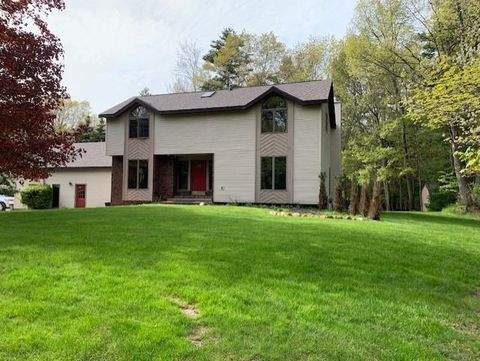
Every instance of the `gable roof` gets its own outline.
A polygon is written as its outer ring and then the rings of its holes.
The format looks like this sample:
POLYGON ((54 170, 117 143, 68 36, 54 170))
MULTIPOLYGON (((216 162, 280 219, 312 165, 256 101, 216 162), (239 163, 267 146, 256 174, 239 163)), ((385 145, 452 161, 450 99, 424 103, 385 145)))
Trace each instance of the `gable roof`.
POLYGON ((86 143, 75 143, 74 145, 76 149, 84 149, 86 153, 82 153, 81 156, 77 156, 75 160, 68 163, 62 168, 87 168, 112 167, 112 158, 106 155, 106 142, 88 142, 86 143))
MULTIPOLYGON (((135 104, 142 105, 163 114, 224 111, 233 110, 243 110, 248 108, 270 94, 274 93, 278 94, 303 105, 313 104, 330 103, 329 108, 333 109, 333 88, 331 79, 314 81, 240 88, 236 88, 231 90, 222 90, 216 91, 211 97, 202 97, 203 92, 192 92, 156 95, 132 97, 98 115, 101 117, 110 118, 116 117, 128 109, 135 104)), ((334 113, 330 117, 332 121, 332 127, 335 127, 335 118, 334 113)))

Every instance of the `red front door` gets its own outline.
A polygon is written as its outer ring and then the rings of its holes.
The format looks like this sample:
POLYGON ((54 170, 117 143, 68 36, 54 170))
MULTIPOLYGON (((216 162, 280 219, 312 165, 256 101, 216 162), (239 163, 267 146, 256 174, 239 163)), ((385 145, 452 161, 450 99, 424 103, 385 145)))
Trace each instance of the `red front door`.
POLYGON ((191 160, 191 192, 206 192, 206 160, 191 160))
POLYGON ((86 185, 84 184, 76 184, 75 187, 75 207, 78 208, 85 208, 86 202, 86 185))

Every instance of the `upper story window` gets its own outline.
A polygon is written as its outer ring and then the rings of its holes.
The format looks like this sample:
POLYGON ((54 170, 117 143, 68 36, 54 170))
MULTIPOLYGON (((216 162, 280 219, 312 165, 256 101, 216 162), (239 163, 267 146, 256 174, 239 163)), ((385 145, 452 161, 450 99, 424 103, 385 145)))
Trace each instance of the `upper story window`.
POLYGON ((261 119, 261 133, 282 133, 287 132, 287 105, 286 100, 279 96, 275 95, 270 97, 262 104, 261 119))
POLYGON ((129 138, 149 138, 149 112, 145 107, 139 106, 133 110, 130 114, 129 119, 129 138))

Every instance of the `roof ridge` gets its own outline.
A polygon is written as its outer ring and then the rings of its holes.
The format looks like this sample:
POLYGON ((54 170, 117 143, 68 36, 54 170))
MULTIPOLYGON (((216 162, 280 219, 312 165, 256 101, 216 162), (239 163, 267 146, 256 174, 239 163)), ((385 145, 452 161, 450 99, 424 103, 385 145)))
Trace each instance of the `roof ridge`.
MULTIPOLYGON (((221 92, 219 91, 226 92, 233 91, 239 89, 248 89, 266 87, 274 87, 283 85, 298 84, 318 82, 329 81, 333 81, 329 78, 324 78, 326 79, 308 80, 290 82, 270 84, 263 85, 249 86, 238 87, 231 89, 223 89, 215 90, 215 92, 221 92)), ((190 91, 182 92, 164 93, 152 94, 143 96, 139 95, 133 98, 146 98, 156 96, 181 95, 184 94, 194 94, 198 93, 200 94, 209 91, 214 91, 212 90, 204 90, 200 91, 190 91)))

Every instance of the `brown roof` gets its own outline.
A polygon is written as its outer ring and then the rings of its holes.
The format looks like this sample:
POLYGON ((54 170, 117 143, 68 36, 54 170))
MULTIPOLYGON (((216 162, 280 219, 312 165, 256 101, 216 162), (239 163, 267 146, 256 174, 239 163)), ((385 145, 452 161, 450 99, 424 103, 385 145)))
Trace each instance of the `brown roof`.
POLYGON ((319 80, 304 82, 240 88, 236 88, 231 90, 221 90, 217 91, 210 97, 202 97, 203 92, 193 92, 142 96, 132 97, 100 114, 99 116, 108 118, 117 116, 127 109, 133 104, 141 104, 161 113, 167 114, 172 113, 205 112, 211 111, 240 110, 246 109, 271 93, 277 93, 297 102, 304 105, 331 102, 333 103, 333 89, 331 80, 319 80))
POLYGON ((81 154, 81 156, 77 156, 75 160, 67 164, 64 168, 85 168, 108 167, 112 167, 112 158, 106 155, 106 142, 89 142, 87 143, 75 143, 75 149, 83 149, 87 152, 81 154))

